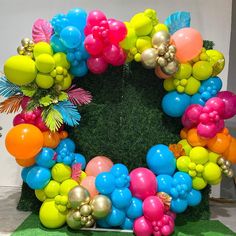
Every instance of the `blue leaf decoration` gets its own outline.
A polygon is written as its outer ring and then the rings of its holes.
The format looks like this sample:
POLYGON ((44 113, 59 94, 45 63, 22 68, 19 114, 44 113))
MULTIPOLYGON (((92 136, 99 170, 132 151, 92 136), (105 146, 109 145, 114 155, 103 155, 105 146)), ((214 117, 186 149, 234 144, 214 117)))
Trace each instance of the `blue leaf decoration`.
POLYGON ((21 93, 20 88, 16 85, 8 81, 6 77, 3 75, 1 76, 0 74, 0 95, 7 98, 8 97, 10 97, 19 93, 21 93))
POLYGON ((60 102, 56 105, 54 105, 54 109, 55 109, 61 113, 63 120, 64 123, 70 126, 74 126, 78 125, 81 117, 79 111, 78 113, 77 107, 70 102, 68 101, 64 101, 60 102))
POLYGON ((189 12, 185 12, 179 11, 181 12, 175 12, 170 15, 165 21, 164 23, 168 28, 171 35, 175 33, 177 31, 183 28, 190 27, 190 25, 191 17, 189 12))

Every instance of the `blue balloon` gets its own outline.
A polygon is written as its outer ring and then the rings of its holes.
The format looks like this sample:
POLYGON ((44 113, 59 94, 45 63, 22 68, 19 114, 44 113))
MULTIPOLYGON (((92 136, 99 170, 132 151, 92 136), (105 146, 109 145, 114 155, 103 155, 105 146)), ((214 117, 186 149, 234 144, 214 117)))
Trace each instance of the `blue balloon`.
POLYGON ((116 188, 111 194, 111 199, 112 203, 116 208, 121 209, 127 208, 130 205, 132 197, 131 191, 127 188, 118 189, 116 188))
POLYGON ((80 8, 76 8, 69 10, 69 11, 67 15, 67 17, 70 23, 70 25, 77 27, 80 31, 83 31, 86 24, 87 12, 80 8))
POLYGON ((36 157, 36 162, 38 165, 43 167, 50 168, 54 165, 55 165, 56 161, 55 157, 56 153, 53 149, 45 147, 44 147, 36 157))
POLYGON ((101 220, 97 220, 96 223, 99 227, 104 228, 110 228, 110 226, 106 221, 105 219, 99 219, 101 220))
POLYGON ((71 153, 75 152, 75 144, 71 139, 67 138, 62 140, 61 140, 59 144, 56 149, 57 154, 58 153, 63 149, 65 148, 66 149, 70 152, 73 152, 71 153))
POLYGON ((65 27, 69 26, 69 21, 66 16, 65 14, 60 13, 58 14, 57 14, 52 18, 51 23, 53 27, 55 34, 60 34, 60 33, 65 27))
POLYGON ((170 194, 172 182, 173 180, 171 176, 169 175, 159 175, 157 176, 158 192, 164 192, 168 194, 170 194))
POLYGON ((125 220, 121 226, 122 229, 131 230, 133 229, 134 220, 130 219, 126 217, 125 220))
POLYGON ((176 213, 180 213, 184 212, 187 208, 188 207, 188 203, 187 200, 178 198, 176 199, 172 199, 171 204, 171 208, 170 206, 171 211, 175 212, 176 213))
POLYGON ((131 200, 131 202, 129 206, 126 210, 126 213, 127 217, 132 218, 130 219, 135 219, 141 217, 143 215, 142 202, 140 199, 133 197, 131 200))
POLYGON ((196 206, 201 202, 202 198, 201 192, 197 190, 193 189, 188 193, 187 197, 187 201, 189 206, 196 206))
POLYGON ((59 163, 64 163, 66 165, 71 166, 73 161, 74 161, 75 157, 74 153, 73 153, 69 151, 65 148, 63 148, 63 150, 62 148, 58 154, 57 159, 58 164, 59 163))
POLYGON ((164 174, 171 175, 175 172, 176 166, 176 160, 173 154, 166 145, 160 144, 154 146, 149 149, 146 158, 147 164, 150 170, 154 172, 157 175, 164 174))
POLYGON ((59 52, 66 52, 66 48, 63 44, 58 36, 54 34, 51 38, 50 40, 50 44, 54 52, 54 53, 59 52))
POLYGON ((70 73, 76 77, 80 77, 85 76, 88 72, 88 68, 85 60, 80 61, 77 65, 73 66, 71 66, 70 71, 70 73))
MULTIPOLYGON (((84 43, 85 42, 81 43, 79 47, 79 51, 81 52, 82 56, 83 59, 86 60, 90 57, 90 56, 86 49, 85 48, 84 43)), ((84 37, 85 39, 85 37, 82 33, 82 39, 84 37)))
POLYGON ((126 216, 125 217, 125 212, 116 208, 113 205, 111 211, 112 212, 110 212, 106 218, 105 218, 108 225, 113 227, 117 227, 122 225, 124 223, 126 216))
POLYGON ((75 160, 74 158, 73 164, 79 163, 83 166, 82 167, 81 166, 82 170, 84 170, 86 165, 86 159, 85 158, 82 154, 76 153, 74 155, 75 160))
POLYGON ((186 185, 186 190, 184 191, 190 191, 192 188, 192 178, 187 173, 178 171, 178 172, 175 173, 173 177, 173 183, 175 186, 179 185, 183 184, 181 185, 186 185))
POLYGON ((72 26, 67 26, 61 31, 60 36, 62 43, 68 48, 74 48, 78 47, 81 42, 81 34, 79 30, 76 27, 72 26))
POLYGON ((115 164, 110 170, 111 173, 117 178, 124 174, 125 175, 129 175, 129 172, 126 166, 122 164, 115 164))
POLYGON ((205 102, 202 97, 201 94, 197 93, 195 94, 191 97, 191 104, 198 104, 204 106, 205 104, 205 102))
POLYGON ((217 91, 217 92, 221 90, 223 83, 222 85, 222 81, 219 77, 215 76, 216 77, 211 77, 206 80, 203 81, 201 85, 202 88, 202 86, 206 88, 209 87, 212 89, 218 90, 217 91))
POLYGON ((33 166, 23 168, 21 172, 21 176, 23 181, 26 182, 27 176, 29 172, 35 165, 33 166))
POLYGON ((99 193, 104 194, 109 194, 113 192, 115 188, 115 179, 113 175, 109 172, 103 172, 99 174, 98 174, 95 181, 95 185, 99 193))
POLYGON ((182 93, 182 94, 175 91, 173 91, 168 93, 163 97, 162 102, 162 107, 164 112, 168 115, 172 117, 181 117, 186 109, 190 104, 190 96, 184 93, 182 93))
POLYGON ((47 185, 51 178, 51 173, 49 169, 39 166, 34 166, 28 173, 27 175, 26 182, 29 186, 30 188, 35 189, 42 189, 47 185))

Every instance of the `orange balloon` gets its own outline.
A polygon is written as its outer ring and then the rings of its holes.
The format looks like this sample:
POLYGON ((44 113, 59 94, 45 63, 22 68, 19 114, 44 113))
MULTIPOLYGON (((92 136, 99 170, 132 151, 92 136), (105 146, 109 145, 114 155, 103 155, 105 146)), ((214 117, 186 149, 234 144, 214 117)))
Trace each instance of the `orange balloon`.
POLYGON ((236 140, 233 136, 231 139, 231 141, 227 149, 223 154, 223 155, 227 160, 231 161, 232 164, 236 164, 236 140))
POLYGON ((57 132, 45 131, 44 133, 43 131, 44 142, 43 146, 46 147, 53 148, 53 149, 57 147, 60 142, 60 134, 57 132))
POLYGON ((193 129, 188 130, 187 137, 187 141, 188 141, 190 145, 195 146, 201 146, 203 147, 207 145, 208 139, 203 138, 198 135, 197 130, 196 128, 191 128, 193 129))
POLYGON ((37 155, 40 151, 43 146, 43 136, 41 131, 35 126, 31 124, 20 124, 15 126, 8 132, 6 136, 5 143, 7 149, 9 153, 18 159, 29 159, 37 155))
POLYGON ((97 179, 93 176, 86 176, 82 181, 80 185, 87 189, 89 191, 91 198, 92 198, 97 195, 98 195, 99 192, 97 190, 95 186, 95 179, 97 179))
POLYGON ((64 139, 68 137, 68 132, 66 131, 61 131, 60 133, 59 131, 60 139, 64 139))
POLYGON ((160 67, 161 66, 157 66, 155 69, 155 72, 156 76, 162 79, 166 79, 171 78, 171 75, 168 75, 163 72, 162 71, 160 67))
POLYGON ((207 142, 207 147, 212 151, 220 154, 224 153, 228 148, 230 144, 231 140, 231 136, 223 133, 217 133, 214 138, 209 139, 208 144, 207 142))
POLYGON ((180 132, 180 135, 181 139, 187 139, 188 128, 187 130, 187 128, 183 128, 180 132))
POLYGON ((18 164, 23 167, 27 167, 31 166, 35 164, 35 157, 33 157, 29 159, 15 159, 18 164))

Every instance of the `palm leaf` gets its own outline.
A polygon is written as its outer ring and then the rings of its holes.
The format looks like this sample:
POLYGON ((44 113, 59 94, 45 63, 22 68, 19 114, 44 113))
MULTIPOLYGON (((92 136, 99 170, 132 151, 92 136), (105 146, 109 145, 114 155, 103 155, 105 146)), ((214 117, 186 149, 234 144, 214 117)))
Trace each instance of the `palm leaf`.
POLYGON ((14 113, 18 111, 20 109, 22 100, 23 99, 23 95, 21 94, 17 94, 19 95, 15 95, 8 98, 2 102, 0 104, 0 113, 4 113, 4 112, 8 114, 9 113, 14 113))
POLYGON ((42 116, 44 121, 46 125, 50 130, 54 132, 58 130, 61 126, 63 123, 63 119, 61 113, 52 107, 51 107, 48 109, 43 111, 42 116))
POLYGON ((68 93, 69 101, 75 105, 81 105, 79 106, 90 103, 92 100, 92 95, 87 91, 81 88, 77 88, 73 89, 75 87, 73 86, 66 92, 68 93))
POLYGON ((9 97, 21 92, 19 87, 16 85, 8 81, 6 77, 5 76, 0 74, 0 95, 4 97, 9 97))
POLYGON ((70 126, 74 126, 78 125, 81 117, 78 111, 76 106, 74 105, 69 101, 62 101, 64 102, 60 102, 56 105, 54 105, 54 109, 56 109, 62 115, 64 123, 70 126))

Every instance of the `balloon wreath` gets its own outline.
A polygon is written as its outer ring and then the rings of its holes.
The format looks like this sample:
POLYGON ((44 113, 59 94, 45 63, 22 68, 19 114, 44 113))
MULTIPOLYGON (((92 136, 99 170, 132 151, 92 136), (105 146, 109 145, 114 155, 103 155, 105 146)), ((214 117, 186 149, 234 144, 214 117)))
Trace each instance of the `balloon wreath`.
POLYGON ((223 121, 236 115, 236 95, 228 91, 219 92, 223 84, 217 75, 224 69, 224 55, 216 50, 204 48, 201 34, 195 29, 190 27, 190 14, 186 12, 176 12, 170 15, 163 24, 159 22, 154 9, 148 9, 133 16, 128 23, 113 19, 107 19, 103 12, 97 10, 86 13, 83 9, 77 8, 71 10, 66 14, 57 14, 49 22, 40 18, 33 24, 32 39, 24 38, 17 50, 18 54, 9 58, 4 65, 4 75, 0 77, 0 94, 7 99, 0 104, 0 112, 13 113, 22 110, 13 120, 14 127, 7 133, 5 141, 7 150, 22 168, 22 178, 35 192, 36 197, 43 202, 39 212, 40 221, 46 228, 58 228, 66 223, 73 229, 89 228, 95 226, 106 228, 132 229, 136 235, 170 235, 174 230, 175 214, 184 212, 188 206, 197 206, 201 201, 201 191, 208 184, 212 185, 220 183, 223 174, 232 177, 231 163, 236 163, 236 139, 230 135, 223 121), (165 145, 158 144, 150 148, 146 156, 147 168, 139 167, 130 172, 124 164, 115 164, 106 156, 96 156, 86 164, 86 158, 81 154, 75 152, 75 144, 64 129, 64 125, 75 126, 79 124, 80 116, 77 107, 90 103, 92 99, 91 93, 75 86, 75 78, 84 76, 89 71, 96 74, 104 72, 110 66, 119 66, 133 60, 140 62, 146 69, 153 69, 158 78, 162 78, 164 88, 167 92, 162 101, 162 107, 165 113, 172 117, 182 117, 183 128, 180 133, 181 140, 176 144, 165 145))

